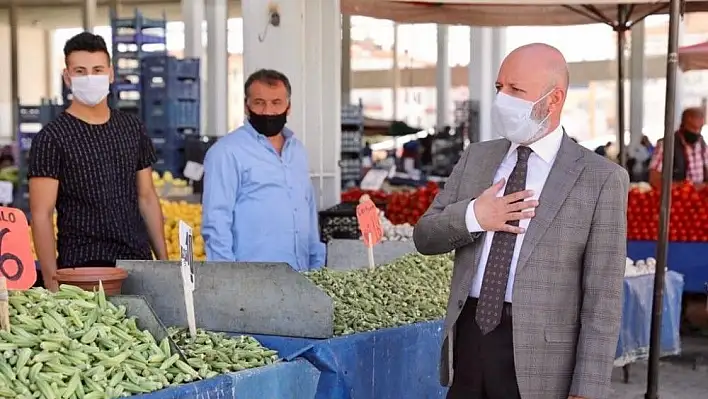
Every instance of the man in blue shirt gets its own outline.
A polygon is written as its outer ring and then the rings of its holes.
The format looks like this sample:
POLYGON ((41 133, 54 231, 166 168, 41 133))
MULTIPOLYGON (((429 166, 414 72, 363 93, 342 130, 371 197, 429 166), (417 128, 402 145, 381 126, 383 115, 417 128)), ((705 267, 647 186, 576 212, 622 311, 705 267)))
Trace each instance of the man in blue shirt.
POLYGON ((217 141, 208 151, 205 161, 202 234, 205 240, 207 261, 285 262, 298 271, 304 271, 324 266, 325 260, 325 247, 319 238, 317 205, 309 174, 309 167, 306 148, 285 125, 290 109, 291 86, 287 77, 279 71, 262 69, 252 74, 245 83, 247 122, 241 127, 217 141))

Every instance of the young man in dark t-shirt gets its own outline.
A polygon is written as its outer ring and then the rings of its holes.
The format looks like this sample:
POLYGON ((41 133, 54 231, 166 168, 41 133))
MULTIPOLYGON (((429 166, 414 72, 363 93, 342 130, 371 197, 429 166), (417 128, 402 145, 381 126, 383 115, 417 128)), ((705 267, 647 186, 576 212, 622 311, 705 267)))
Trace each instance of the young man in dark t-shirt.
POLYGON ((163 230, 163 218, 158 198, 152 182, 152 165, 156 160, 155 151, 140 121, 134 116, 110 109, 107 104, 109 85, 113 80, 113 72, 105 41, 100 36, 85 31, 70 39, 64 47, 65 61, 64 81, 72 90, 73 100, 68 109, 47 125, 35 137, 31 145, 28 171, 32 227, 35 249, 39 259, 45 287, 54 290, 58 287, 53 275, 59 267, 114 266, 117 259, 151 260, 154 253, 158 259, 166 259, 167 254, 163 230), (58 239, 55 247, 53 216, 55 206, 58 214, 58 239))

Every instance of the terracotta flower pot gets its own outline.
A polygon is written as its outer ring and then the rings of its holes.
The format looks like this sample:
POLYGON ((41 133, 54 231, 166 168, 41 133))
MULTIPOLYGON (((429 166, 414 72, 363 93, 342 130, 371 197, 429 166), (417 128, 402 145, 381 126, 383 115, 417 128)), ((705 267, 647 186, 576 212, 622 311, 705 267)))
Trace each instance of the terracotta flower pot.
POLYGON ((87 291, 97 290, 99 286, 99 281, 101 281, 106 295, 119 295, 121 292, 122 283, 128 276, 127 271, 121 268, 115 267, 81 267, 77 268, 66 268, 57 270, 55 278, 59 284, 66 284, 76 286, 87 291))

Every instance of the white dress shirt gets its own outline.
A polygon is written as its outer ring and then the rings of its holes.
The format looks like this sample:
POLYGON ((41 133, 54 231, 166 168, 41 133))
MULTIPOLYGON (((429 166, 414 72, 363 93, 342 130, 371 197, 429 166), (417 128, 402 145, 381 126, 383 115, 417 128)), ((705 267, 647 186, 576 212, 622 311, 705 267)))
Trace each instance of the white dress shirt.
MULTIPOLYGON (((538 200, 549 174, 561 144, 563 136, 563 130, 560 126, 552 132, 541 139, 529 145, 533 151, 529 156, 526 180, 526 188, 534 191, 533 199, 538 200)), ((493 238, 495 232, 486 232, 480 262, 473 280, 469 296, 479 298, 480 292, 493 238)), ((507 181, 517 162, 517 149, 520 145, 512 143, 509 150, 495 174, 494 183, 503 178, 507 181)), ((511 303, 512 293, 517 263, 525 234, 518 234, 516 240, 511 262, 505 297, 505 301, 511 303)), ((465 219, 467 228, 471 233, 484 231, 479 224, 474 211, 474 199, 468 206, 465 219)), ((531 219, 521 219, 519 226, 526 229, 531 219)), ((503 196, 505 187, 498 192, 497 197, 503 196)))

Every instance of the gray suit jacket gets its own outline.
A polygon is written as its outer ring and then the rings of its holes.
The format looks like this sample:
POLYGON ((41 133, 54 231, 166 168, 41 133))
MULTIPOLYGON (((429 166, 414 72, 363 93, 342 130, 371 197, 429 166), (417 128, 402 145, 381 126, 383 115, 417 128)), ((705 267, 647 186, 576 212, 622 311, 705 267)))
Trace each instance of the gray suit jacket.
MULTIPOLYGON (((531 221, 520 252, 512 296, 513 341, 517 379, 522 399, 567 399, 569 394, 591 399, 608 398, 611 372, 618 339, 622 307, 622 290, 626 253, 626 213, 629 179, 625 170, 575 143, 565 135, 540 197, 536 215, 531 221)), ((444 327, 444 337, 440 367, 441 384, 448 386, 452 384, 455 323, 469 294, 471 283, 479 262, 485 233, 469 233, 464 222, 467 205, 492 184, 495 173, 510 145, 509 141, 500 139, 470 145, 454 169, 445 186, 415 227, 414 242, 419 252, 430 255, 455 251, 455 261, 444 327)))

